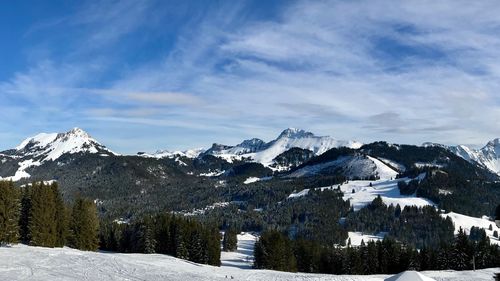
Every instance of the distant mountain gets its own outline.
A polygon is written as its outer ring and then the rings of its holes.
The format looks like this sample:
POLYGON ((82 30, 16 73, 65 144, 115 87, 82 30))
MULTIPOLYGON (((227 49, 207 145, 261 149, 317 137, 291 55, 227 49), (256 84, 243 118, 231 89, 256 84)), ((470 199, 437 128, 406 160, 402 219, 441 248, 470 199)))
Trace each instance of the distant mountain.
POLYGON ((65 133, 42 133, 24 140, 16 148, 0 152, 0 158, 3 164, 8 163, 12 166, 19 166, 13 175, 5 176, 5 173, 0 173, 1 176, 7 179, 18 180, 24 178, 29 178, 30 174, 25 171, 29 168, 39 166, 43 163, 49 161, 55 161, 65 154, 75 154, 80 153, 99 154, 103 156, 117 155, 91 137, 88 133, 79 128, 75 128, 65 133))
POLYGON ((496 174, 500 175, 500 139, 496 137, 496 139, 489 141, 483 148, 479 149, 473 149, 468 147, 464 145, 451 146, 447 146, 438 144, 433 144, 427 143, 423 145, 432 145, 444 147, 459 156, 470 162, 474 162, 496 174))
POLYGON ((180 157, 193 158, 197 158, 200 154, 204 152, 206 150, 203 148, 196 148, 198 149, 194 149, 179 151, 158 150, 158 151, 152 154, 140 153, 138 153, 139 156, 157 158, 171 158, 180 157))
POLYGON ((250 200, 252 204, 261 205, 268 189, 284 188, 278 194, 288 196, 295 186, 329 184, 334 178, 389 180, 398 176, 416 177, 424 170, 439 169, 473 179, 496 179, 484 165, 478 165, 475 161, 482 161, 492 167, 498 153, 498 140, 491 142, 479 152, 460 145, 452 154, 452 148, 430 143, 427 147, 391 144, 380 142, 364 145, 355 141, 342 141, 326 136, 315 136, 312 132, 296 129, 286 129, 275 139, 269 142, 255 138, 246 140, 235 146, 215 144, 207 150, 201 149, 182 151, 160 151, 151 154, 121 155, 114 153, 83 130, 76 128, 64 133, 39 134, 23 141, 15 148, 0 152, 0 179, 11 179, 21 185, 34 181, 45 181, 54 180, 59 182, 65 199, 70 200, 78 196, 86 196, 98 202, 101 213, 113 216, 117 215, 134 216, 146 211, 167 209, 176 211, 204 207, 217 202, 250 200), (254 187, 259 187, 259 195, 254 187), (253 189, 246 191, 246 186, 253 189), (469 161, 463 160, 469 156, 469 161), (456 156, 460 151, 461 157, 456 156))
MULTIPOLYGON (((292 128, 288 128, 281 133, 276 139, 267 143, 259 139, 246 140, 235 146, 231 146, 215 144, 208 150, 205 153, 226 159, 227 161, 242 160, 246 159, 263 164, 265 166, 276 168, 275 158, 292 148, 298 148, 310 151, 315 155, 319 155, 332 148, 341 147, 358 148, 363 145, 356 141, 347 141, 337 140, 328 136, 316 136, 312 133, 304 130, 292 128)), ((287 162, 281 156, 280 162, 287 162)))

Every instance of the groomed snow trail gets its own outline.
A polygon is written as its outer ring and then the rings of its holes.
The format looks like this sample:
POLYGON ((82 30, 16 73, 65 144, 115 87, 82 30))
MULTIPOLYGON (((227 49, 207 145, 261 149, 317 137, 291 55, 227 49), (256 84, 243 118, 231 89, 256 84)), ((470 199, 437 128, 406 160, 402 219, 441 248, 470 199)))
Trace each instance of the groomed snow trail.
MULTIPOLYGON (((262 270, 241 269, 236 267, 228 266, 216 267, 196 264, 164 255, 152 254, 128 254, 85 252, 67 248, 57 248, 53 249, 20 245, 16 245, 12 247, 0 247, 0 280, 25 280, 56 281, 63 280, 67 281, 76 280, 93 281, 112 280, 195 280, 231 280, 257 280, 267 281, 292 280, 302 280, 363 281, 382 281, 390 275, 378 275, 360 276, 344 275, 340 276, 330 275, 290 273, 262 270)), ((493 280, 493 274, 500 271, 500 268, 483 270, 458 272, 450 271, 441 272, 437 271, 423 273, 428 276, 440 281, 470 281, 493 280)))

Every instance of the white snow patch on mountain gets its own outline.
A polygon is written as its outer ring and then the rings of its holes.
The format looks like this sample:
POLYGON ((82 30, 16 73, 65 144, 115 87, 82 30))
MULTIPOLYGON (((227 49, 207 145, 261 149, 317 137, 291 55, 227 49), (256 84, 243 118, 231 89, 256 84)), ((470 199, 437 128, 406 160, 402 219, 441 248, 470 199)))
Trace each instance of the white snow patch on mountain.
POLYGON ((375 235, 368 234, 364 234, 361 232, 348 232, 348 238, 346 241, 346 244, 349 239, 350 239, 352 247, 353 246, 359 246, 361 245, 361 241, 365 241, 363 242, 366 243, 369 241, 379 241, 383 240, 386 234, 387 233, 382 232, 375 235))
MULTIPOLYGON (((355 212, 371 203, 379 194, 386 205, 392 205, 396 206, 398 203, 402 209, 406 206, 416 206, 421 207, 430 205, 431 207, 436 205, 428 199, 416 197, 415 195, 401 195, 398 186, 398 182, 403 181, 408 182, 413 179, 406 178, 389 180, 385 179, 371 181, 361 180, 349 181, 343 184, 317 188, 315 189, 323 190, 335 188, 340 186, 340 190, 344 193, 343 200, 349 200, 355 212)), ((304 193, 296 192, 288 195, 296 198, 298 194, 305 196, 310 191, 303 191, 304 193)), ((423 174, 414 179, 420 179, 426 174, 423 174)))
POLYGON ((474 226, 476 227, 483 228, 490 239, 490 242, 495 243, 500 245, 499 239, 493 236, 493 232, 496 231, 500 234, 500 229, 496 225, 494 221, 490 221, 488 217, 485 216, 481 218, 477 218, 452 212, 450 212, 442 215, 443 218, 450 217, 454 223, 455 229, 455 233, 458 233, 458 231, 461 227, 468 235, 470 233, 470 229, 474 226), (492 230, 488 230, 491 224, 492 230))
POLYGON ((264 177, 260 178, 256 177, 250 177, 246 179, 243 183, 245 184, 249 184, 254 183, 260 181, 266 181, 272 179, 272 177, 264 177))
POLYGON ((355 211, 359 210, 369 204, 379 195, 380 195, 384 203, 388 205, 393 204, 395 207, 398 203, 403 208, 406 206, 416 206, 421 207, 429 205, 434 206, 433 202, 427 199, 416 197, 414 194, 409 196, 400 194, 398 186, 398 182, 403 181, 408 181, 411 179, 405 178, 404 179, 368 181, 350 181, 346 184, 341 185, 341 189, 344 193, 344 200, 349 200, 355 211))
POLYGON ((181 157, 194 158, 198 157, 201 153, 205 151, 205 149, 203 148, 198 148, 194 149, 180 151, 176 151, 160 150, 152 154, 140 154, 140 156, 145 157, 162 159, 160 158, 170 158, 181 157))
POLYGON ((210 171, 206 173, 201 173, 197 176, 208 177, 216 177, 221 175, 225 173, 225 170, 222 171, 218 170, 213 170, 215 171, 210 171))
POLYGON ((289 199, 297 198, 305 196, 309 193, 310 189, 304 189, 299 192, 294 192, 289 195, 288 198, 289 199))
MULTIPOLYGON (((277 281, 293 280, 300 281, 381 281, 392 275, 335 275, 292 273, 265 270, 243 269, 229 264, 218 267, 198 264, 165 255, 155 254, 123 254, 104 252, 89 252, 66 248, 51 248, 33 247, 22 245, 16 245, 11 247, 0 247, 0 280, 74 281, 79 280, 92 281, 111 280, 141 280, 145 281, 160 280, 170 281, 185 280, 201 281, 226 280, 233 278, 234 280, 277 281)), ((494 273, 498 272, 498 268, 472 271, 426 271, 421 273, 438 280, 445 281, 471 280, 480 281, 493 280, 494 273)))
POLYGON ((333 161, 312 165, 306 166, 290 174, 289 177, 300 177, 313 176, 323 172, 328 172, 341 171, 347 178, 365 178, 378 177, 381 179, 391 179, 396 177, 398 173, 378 159, 370 156, 355 155, 353 156, 342 156, 333 161))

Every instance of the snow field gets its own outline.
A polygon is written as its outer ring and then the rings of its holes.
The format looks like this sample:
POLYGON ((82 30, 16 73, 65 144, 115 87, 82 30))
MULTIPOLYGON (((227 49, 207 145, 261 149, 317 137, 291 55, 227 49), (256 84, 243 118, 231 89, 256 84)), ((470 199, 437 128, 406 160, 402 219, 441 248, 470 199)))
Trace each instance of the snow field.
MULTIPOLYGON (((152 254, 123 254, 99 252, 87 252, 66 248, 45 248, 17 245, 10 247, 0 247, 0 280, 74 281, 79 280, 87 281, 118 280, 122 281, 183 280, 227 280, 233 278, 233 280, 279 281, 283 280, 312 281, 382 281, 390 275, 368 275, 364 276, 344 275, 337 276, 333 275, 290 273, 265 270, 242 269, 231 265, 225 265, 218 267, 197 264, 164 255, 152 254)), ((451 271, 437 271, 421 272, 425 275, 440 281, 478 281, 493 280, 493 274, 500 271, 500 268, 459 272, 451 271)))

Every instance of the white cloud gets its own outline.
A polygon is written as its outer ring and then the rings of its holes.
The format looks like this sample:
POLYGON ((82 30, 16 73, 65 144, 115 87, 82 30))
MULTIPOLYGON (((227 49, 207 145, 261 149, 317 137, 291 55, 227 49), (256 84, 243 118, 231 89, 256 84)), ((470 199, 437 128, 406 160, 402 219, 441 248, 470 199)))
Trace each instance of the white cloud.
MULTIPOLYGON (((98 87, 89 78, 117 66, 116 62, 110 65, 97 61, 90 65, 78 60, 62 63, 40 64, 25 73, 17 73, 11 81, 0 83, 0 90, 6 93, 17 93, 32 101, 47 102, 47 95, 55 107, 68 105, 90 95, 92 101, 79 107, 78 112, 88 120, 205 130, 214 135, 221 134, 219 141, 255 136, 270 139, 282 128, 290 126, 300 127, 341 138, 354 138, 366 141, 385 139, 394 142, 419 143, 427 140, 449 143, 484 143, 489 139, 500 136, 500 84, 500 39, 497 35, 500 30, 500 7, 496 1, 367 1, 299 1, 283 9, 277 19, 250 21, 243 16, 244 5, 224 6, 207 10, 203 17, 196 17, 183 28, 173 49, 157 55, 157 59, 145 61, 137 67, 125 69, 98 87)), ((93 27, 81 42, 98 42, 97 46, 111 44, 127 34, 142 27, 155 8, 140 1, 136 10, 130 2, 123 2, 116 10, 102 9, 97 3, 70 20, 93 27)), ((81 53, 94 48, 83 44, 81 53)))

